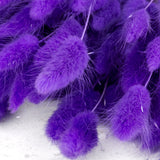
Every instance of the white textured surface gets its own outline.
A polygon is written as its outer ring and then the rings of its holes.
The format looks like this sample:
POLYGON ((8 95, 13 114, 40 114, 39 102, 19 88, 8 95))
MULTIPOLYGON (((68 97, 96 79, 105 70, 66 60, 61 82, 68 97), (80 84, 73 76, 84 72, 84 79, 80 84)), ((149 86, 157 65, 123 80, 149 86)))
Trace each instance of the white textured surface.
MULTIPOLYGON (((52 113, 56 108, 56 103, 45 102, 39 105, 34 105, 29 103, 25 103, 20 109, 17 113, 7 118, 0 123, 0 160, 67 160, 60 153, 57 147, 49 141, 45 135, 44 130, 46 122, 52 113)), ((115 138, 111 136, 107 130, 103 127, 99 127, 99 145, 95 148, 89 154, 84 157, 78 158, 81 160, 160 160, 160 152, 154 155, 150 155, 146 153, 142 153, 133 143, 127 143, 121 142, 115 138)))

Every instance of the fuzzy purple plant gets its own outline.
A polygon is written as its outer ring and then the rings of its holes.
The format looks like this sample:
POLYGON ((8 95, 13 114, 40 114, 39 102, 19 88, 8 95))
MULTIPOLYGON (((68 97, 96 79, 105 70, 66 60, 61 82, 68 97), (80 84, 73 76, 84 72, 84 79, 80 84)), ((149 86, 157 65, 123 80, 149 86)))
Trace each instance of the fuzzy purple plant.
POLYGON ((25 87, 25 83, 21 74, 18 75, 17 74, 13 83, 10 95, 9 102, 9 106, 8 108, 12 114, 13 113, 16 112, 20 106, 24 101, 24 100, 28 94, 29 90, 26 88, 25 87))
POLYGON ((30 7, 26 6, 28 7, 23 8, 17 13, 10 18, 9 20, 4 23, 3 22, 0 26, 0 39, 7 37, 15 38, 16 37, 19 35, 27 33, 29 33, 33 34, 40 29, 42 24, 41 22, 32 20, 29 15, 30 7))
POLYGON ((82 28, 80 24, 73 18, 68 18, 68 19, 64 21, 64 22, 55 32, 55 34, 50 37, 46 42, 44 46, 39 49, 35 56, 35 63, 37 67, 42 68, 50 61, 52 57, 57 51, 58 50, 65 40, 67 38, 72 35, 75 36, 75 35, 79 37, 81 36, 82 32, 82 28))
POLYGON ((55 141, 60 139, 63 134, 63 132, 67 129, 68 125, 68 122, 76 115, 77 111, 77 110, 70 108, 66 108, 67 107, 63 108, 60 108, 57 110, 55 112, 50 118, 48 121, 48 123, 46 129, 46 133, 49 138, 53 141, 53 140, 55 141))
POLYGON ((143 85, 146 81, 148 77, 149 73, 145 60, 145 54, 141 53, 139 43, 138 45, 137 43, 132 46, 129 46, 126 50, 126 55, 123 66, 122 70, 121 85, 123 91, 126 92, 132 86, 136 84, 141 84, 143 85))
POLYGON ((128 43, 134 42, 140 38, 141 37, 145 37, 145 36, 149 30, 150 28, 150 17, 146 10, 145 9, 141 9, 136 11, 135 12, 128 16, 128 17, 123 27, 122 32, 122 36, 124 37, 124 41, 128 43))
POLYGON ((52 115, 48 121, 46 128, 46 133, 49 138, 53 141, 61 140, 60 139, 61 137, 65 131, 69 126, 69 121, 79 113, 92 110, 98 101, 98 100, 100 96, 98 92, 92 92, 92 90, 88 91, 87 89, 83 94, 77 92, 69 95, 63 98, 58 106, 58 108, 52 115))
POLYGON ((97 119, 95 114, 91 112, 85 112, 77 115, 71 122, 71 123, 70 127, 66 130, 61 139, 59 145, 61 152, 67 157, 72 159, 85 154, 87 153, 93 148, 97 145, 98 141, 97 130, 96 131, 97 123, 97 119))
POLYGON ((76 36, 70 36, 69 38, 64 41, 63 45, 59 49, 52 57, 51 61, 44 67, 42 71, 38 76, 35 82, 35 87, 40 94, 47 94, 55 91, 65 87, 76 79, 83 75, 84 71, 86 68, 88 64, 89 58, 87 53, 87 49, 84 43, 81 39, 76 36))
POLYGON ((160 93, 159 85, 158 83, 158 88, 155 92, 152 97, 151 106, 150 110, 151 114, 150 119, 150 123, 148 127, 150 130, 150 136, 146 138, 146 134, 142 135, 141 141, 143 149, 146 149, 154 152, 159 150, 160 144, 160 115, 159 117, 160 111, 160 96, 159 92, 160 93))
POLYGON ((146 0, 133 0, 135 1, 131 0, 127 0, 123 7, 122 13, 124 18, 125 18, 125 19, 137 10, 145 7, 146 3, 146 0))
POLYGON ((44 20, 47 16, 51 14, 58 4, 60 0, 33 0, 32 5, 31 3, 30 17, 35 20, 44 20))
POLYGON ((40 103, 43 101, 45 101, 48 97, 48 95, 42 95, 37 93, 36 89, 33 89, 30 93, 29 91, 28 97, 29 101, 35 104, 39 104, 40 103))
POLYGON ((152 151, 158 151, 160 146, 160 111, 159 94, 160 74, 159 70, 160 62, 160 1, 150 0, 22 0, 0 0, 0 107, 0 120, 9 112, 13 114, 16 112, 26 99, 33 103, 37 104, 46 100, 59 100, 58 109, 52 114, 47 123, 46 128, 46 136, 53 142, 57 143, 62 154, 68 158, 73 159, 77 158, 86 154, 98 144, 98 138, 97 125, 100 123, 110 128, 112 133, 121 140, 131 141, 132 140, 137 140, 143 149, 148 149, 152 151))
POLYGON ((95 2, 93 16, 94 14, 93 19, 92 25, 95 30, 100 31, 104 30, 105 28, 109 28, 109 26, 110 26, 119 18, 120 14, 120 2, 119 4, 118 0, 107 0, 101 1, 103 0, 99 0, 95 2))
POLYGON ((1 57, 0 58, 0 70, 3 71, 9 70, 14 69, 12 70, 19 68, 17 67, 22 67, 24 63, 27 63, 31 58, 33 54, 38 48, 38 39, 36 37, 29 34, 25 34, 23 35, 14 41, 4 47, 0 53, 1 57))
POLYGON ((152 72, 159 68, 160 64, 160 37, 156 37, 155 39, 148 44, 146 51, 146 55, 148 68, 150 72, 152 72))
POLYGON ((150 95, 148 91, 144 86, 140 85, 135 85, 129 88, 129 89, 124 95, 117 103, 114 107, 113 110, 113 114, 111 117, 111 128, 113 132, 113 134, 121 140, 132 140, 136 138, 139 134, 145 130, 145 126, 147 125, 149 116, 150 104, 150 95))

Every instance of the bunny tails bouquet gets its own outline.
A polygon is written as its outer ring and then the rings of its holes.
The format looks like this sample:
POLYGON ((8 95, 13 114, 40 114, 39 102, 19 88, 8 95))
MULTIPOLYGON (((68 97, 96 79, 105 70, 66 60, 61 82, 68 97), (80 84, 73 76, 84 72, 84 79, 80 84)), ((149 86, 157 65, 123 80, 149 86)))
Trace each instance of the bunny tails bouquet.
POLYGON ((46 124, 45 133, 49 140, 57 145, 63 155, 70 159, 85 155, 98 145, 98 136, 97 128, 100 123, 110 129, 110 133, 122 141, 130 141, 138 143, 143 150, 154 152, 160 151, 160 0, 0 0, 0 108, 0 120, 8 114, 14 114, 26 99, 33 103, 37 104, 43 101, 52 100, 58 100, 58 108, 51 116, 46 124))

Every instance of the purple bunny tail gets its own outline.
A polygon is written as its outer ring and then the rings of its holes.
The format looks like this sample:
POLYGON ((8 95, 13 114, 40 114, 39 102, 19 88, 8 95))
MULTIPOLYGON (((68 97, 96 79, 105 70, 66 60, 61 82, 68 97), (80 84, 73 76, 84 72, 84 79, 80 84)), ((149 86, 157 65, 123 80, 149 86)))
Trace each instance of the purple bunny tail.
POLYGON ((17 67, 22 67, 24 63, 27 63, 29 59, 38 48, 38 39, 36 37, 29 34, 26 34, 22 36, 4 47, 0 53, 1 54, 0 61, 0 70, 2 71, 9 70, 13 70, 19 68, 17 67))
POLYGON ((40 94, 48 94, 55 91, 65 87, 70 83, 74 81, 74 80, 82 75, 88 64, 89 59, 86 46, 77 36, 70 36, 69 38, 65 40, 62 46, 53 56, 51 61, 44 67, 42 71, 38 76, 35 82, 35 87, 40 94))
POLYGON ((114 107, 113 110, 113 114, 111 117, 111 127, 113 134, 121 140, 132 140, 138 136, 144 129, 144 127, 148 125, 149 114, 150 106, 150 95, 148 91, 144 86, 140 85, 135 85, 131 87, 130 87, 123 97, 120 99, 114 107))
POLYGON ((98 141, 97 129, 97 119, 96 115, 92 112, 81 112, 83 113, 79 113, 76 117, 72 119, 69 129, 66 130, 61 139, 59 143, 59 146, 62 154, 69 158, 76 158, 87 153, 93 148, 97 145, 98 141))

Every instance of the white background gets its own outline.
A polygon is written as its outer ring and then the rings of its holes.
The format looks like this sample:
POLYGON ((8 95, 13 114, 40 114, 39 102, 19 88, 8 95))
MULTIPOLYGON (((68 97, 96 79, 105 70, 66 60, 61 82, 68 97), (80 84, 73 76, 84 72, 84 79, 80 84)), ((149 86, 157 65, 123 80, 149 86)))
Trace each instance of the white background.
MULTIPOLYGON (((57 102, 44 102, 39 105, 36 105, 25 102, 25 104, 21 107, 17 113, 4 119, 0 124, 0 160, 68 160, 61 155, 59 150, 56 146, 49 141, 45 135, 45 126, 48 119, 52 113, 56 108, 57 102)), ((152 155, 148 153, 140 151, 139 147, 132 143, 121 142, 117 139, 112 136, 108 130, 104 127, 100 126, 98 129, 99 133, 99 145, 95 148, 88 154, 84 157, 80 157, 79 160, 160 160, 160 153, 152 154, 152 155)))

